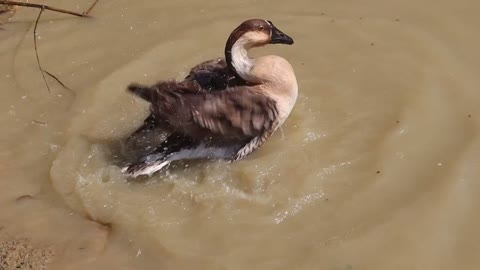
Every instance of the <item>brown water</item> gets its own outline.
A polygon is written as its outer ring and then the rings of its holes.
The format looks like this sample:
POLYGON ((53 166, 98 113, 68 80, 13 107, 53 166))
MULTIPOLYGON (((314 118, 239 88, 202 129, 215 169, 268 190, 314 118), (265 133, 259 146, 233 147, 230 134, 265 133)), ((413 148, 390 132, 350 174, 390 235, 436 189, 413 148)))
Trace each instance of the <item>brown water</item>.
MULTIPOLYGON (((480 217, 477 211, 480 200, 479 72, 480 64, 479 1, 316 1, 310 0, 288 1, 120 1, 102 0, 93 11, 94 19, 84 19, 48 13, 43 16, 38 29, 38 48, 43 67, 60 78, 74 91, 67 91, 48 77, 51 93, 47 90, 37 67, 33 47, 32 30, 37 11, 22 9, 0 31, 0 225, 10 236, 29 239, 33 246, 56 251, 49 269, 454 269, 479 269, 480 217), (222 55, 225 38, 241 21, 254 17, 268 18, 296 40, 294 46, 272 46, 258 50, 254 54, 276 53, 288 59, 295 68, 300 94, 295 109, 283 128, 260 150, 246 160, 228 165, 221 162, 201 164, 156 175, 147 181, 127 182, 112 162, 110 143, 126 136, 139 125, 147 113, 147 105, 125 93, 125 86, 132 81, 147 83, 171 77, 181 78, 193 64, 222 55)), ((88 1, 47 1, 53 5, 80 11, 88 7, 88 1)))

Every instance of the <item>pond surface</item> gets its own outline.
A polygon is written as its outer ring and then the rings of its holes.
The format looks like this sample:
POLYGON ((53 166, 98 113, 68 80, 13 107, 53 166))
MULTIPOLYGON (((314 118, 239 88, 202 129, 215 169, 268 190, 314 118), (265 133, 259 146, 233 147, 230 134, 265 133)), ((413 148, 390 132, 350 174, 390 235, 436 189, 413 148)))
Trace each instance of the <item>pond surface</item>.
MULTIPOLYGON (((38 10, 20 9, 0 32, 0 227, 10 236, 28 239, 34 248, 53 250, 50 269, 382 269, 479 269, 480 217, 478 210, 480 199, 480 105, 480 36, 478 32, 480 2, 467 0, 451 1, 312 1, 211 1, 101 0, 92 12, 93 18, 87 19, 46 12, 38 24, 38 50, 42 67, 59 78, 71 91, 47 76, 51 92, 47 91, 35 58, 32 33, 38 10), (284 126, 256 153, 239 163, 208 162, 160 173, 147 180, 128 182, 112 160, 112 145, 138 127, 148 112, 148 105, 124 91, 129 82, 150 83, 163 79, 183 77, 192 65, 222 55, 226 39, 232 30, 246 18, 268 18, 280 29, 294 38, 294 46, 274 45, 255 50, 252 55, 277 54, 287 59, 294 67, 299 85, 299 96, 295 108, 284 126)), ((45 1, 51 5, 81 12, 89 7, 89 1, 45 1)))

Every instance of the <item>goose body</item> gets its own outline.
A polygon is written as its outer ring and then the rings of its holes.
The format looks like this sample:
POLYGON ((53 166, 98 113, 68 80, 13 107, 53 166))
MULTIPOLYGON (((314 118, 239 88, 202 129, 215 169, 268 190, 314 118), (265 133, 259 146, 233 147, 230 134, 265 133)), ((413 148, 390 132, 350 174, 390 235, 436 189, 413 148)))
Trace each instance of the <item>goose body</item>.
POLYGON ((132 84, 127 89, 132 93, 151 103, 151 114, 134 134, 145 132, 158 126, 167 131, 169 135, 167 139, 143 157, 123 169, 126 174, 132 177, 143 175, 151 175, 174 161, 194 159, 221 159, 233 161, 243 159, 261 146, 287 118, 294 106, 297 97, 298 87, 292 66, 284 58, 273 55, 264 56, 253 59, 249 57, 247 51, 251 48, 276 43, 293 44, 293 40, 274 26, 269 20, 253 19, 244 22, 232 32, 225 45, 225 59, 214 59, 199 64, 191 69, 187 77, 182 81, 168 80, 159 82, 151 86, 132 84))

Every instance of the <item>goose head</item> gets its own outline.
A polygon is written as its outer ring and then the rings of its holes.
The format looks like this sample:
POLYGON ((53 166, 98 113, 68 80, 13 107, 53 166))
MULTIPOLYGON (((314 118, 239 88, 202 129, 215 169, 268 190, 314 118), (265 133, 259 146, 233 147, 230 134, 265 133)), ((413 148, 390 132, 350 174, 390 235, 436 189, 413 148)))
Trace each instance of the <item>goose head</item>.
POLYGON ((281 44, 292 45, 294 42, 292 38, 280 30, 269 20, 257 19, 250 19, 239 25, 230 35, 226 43, 225 50, 225 56, 227 64, 232 71, 239 77, 247 81, 254 82, 254 79, 248 74, 253 66, 255 61, 255 60, 248 57, 247 50, 254 47, 258 47, 270 44, 281 44))

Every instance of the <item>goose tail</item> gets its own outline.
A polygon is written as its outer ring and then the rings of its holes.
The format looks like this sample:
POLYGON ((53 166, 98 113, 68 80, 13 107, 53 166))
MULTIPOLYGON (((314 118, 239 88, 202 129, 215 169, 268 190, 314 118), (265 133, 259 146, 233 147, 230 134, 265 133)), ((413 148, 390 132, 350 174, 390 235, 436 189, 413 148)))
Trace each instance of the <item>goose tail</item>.
POLYGON ((152 87, 142 85, 138 84, 134 83, 136 84, 130 84, 127 89, 128 89, 128 91, 137 96, 149 102, 153 101, 152 100, 152 94, 153 90, 152 87))
POLYGON ((129 165, 123 168, 122 171, 127 177, 135 178, 141 176, 152 176, 156 172, 161 170, 170 164, 171 161, 163 157, 163 155, 157 155, 149 155, 137 162, 129 165))
POLYGON ((122 173, 126 174, 129 177, 135 178, 144 175, 149 177, 168 166, 172 162, 183 160, 185 161, 203 159, 207 160, 216 159, 220 159, 227 160, 232 158, 235 154, 245 143, 241 143, 229 145, 214 145, 204 142, 196 142, 187 137, 172 135, 153 151, 142 158, 138 161, 122 169, 122 173))

